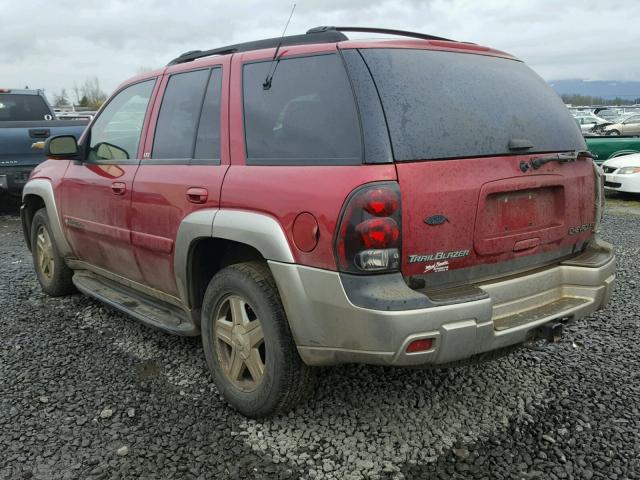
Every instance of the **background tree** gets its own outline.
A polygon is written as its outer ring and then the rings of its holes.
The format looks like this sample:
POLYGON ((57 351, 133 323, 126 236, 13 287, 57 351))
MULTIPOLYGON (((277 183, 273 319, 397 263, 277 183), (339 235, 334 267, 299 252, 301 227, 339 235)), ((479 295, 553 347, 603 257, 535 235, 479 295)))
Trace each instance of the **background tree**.
POLYGON ((70 104, 66 90, 66 89, 63 88, 58 94, 54 94, 54 98, 53 105, 56 107, 62 107, 69 106, 70 104))
POLYGON ((612 99, 608 99, 601 97, 572 94, 562 94, 561 97, 564 102, 573 106, 590 105, 614 105, 618 106, 631 105, 640 103, 640 98, 633 98, 625 99, 618 97, 612 99))
POLYGON ((86 80, 80 88, 82 96, 80 103, 80 105, 85 106, 92 110, 97 110, 103 104, 107 97, 106 93, 101 89, 98 77, 93 77, 86 80))

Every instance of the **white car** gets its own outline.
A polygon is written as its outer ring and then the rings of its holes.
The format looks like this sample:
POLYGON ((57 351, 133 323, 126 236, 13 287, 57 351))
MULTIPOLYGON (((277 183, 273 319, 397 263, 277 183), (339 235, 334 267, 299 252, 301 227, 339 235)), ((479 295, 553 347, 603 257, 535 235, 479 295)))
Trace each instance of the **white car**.
POLYGON ((586 115, 584 116, 578 116, 574 117, 576 121, 580 127, 581 131, 584 133, 590 132, 593 128, 599 125, 607 124, 612 123, 605 119, 598 117, 594 115, 586 115))
POLYGON ((606 190, 633 193, 640 193, 640 153, 634 154, 626 155, 610 159, 603 163, 602 167, 605 173, 605 183, 604 185, 606 190))

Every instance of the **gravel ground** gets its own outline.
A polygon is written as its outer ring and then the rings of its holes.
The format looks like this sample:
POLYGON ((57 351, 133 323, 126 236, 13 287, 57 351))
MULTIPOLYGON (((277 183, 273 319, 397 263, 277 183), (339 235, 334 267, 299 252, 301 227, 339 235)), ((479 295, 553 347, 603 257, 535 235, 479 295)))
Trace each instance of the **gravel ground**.
POLYGON ((427 371, 360 366, 346 366, 322 370, 316 398, 289 415, 264 421, 247 420, 225 407, 209 377, 198 339, 178 338, 150 329, 81 295, 56 300, 43 295, 35 279, 29 254, 23 244, 17 216, 0 216, 0 439, 0 479, 231 478, 382 479, 481 478, 489 479, 538 478, 623 479, 640 478, 640 298, 637 285, 640 262, 640 203, 622 198, 625 208, 609 214, 604 225, 606 239, 617 242, 619 280, 609 309, 572 324, 560 344, 537 343, 501 359, 483 365, 427 371))

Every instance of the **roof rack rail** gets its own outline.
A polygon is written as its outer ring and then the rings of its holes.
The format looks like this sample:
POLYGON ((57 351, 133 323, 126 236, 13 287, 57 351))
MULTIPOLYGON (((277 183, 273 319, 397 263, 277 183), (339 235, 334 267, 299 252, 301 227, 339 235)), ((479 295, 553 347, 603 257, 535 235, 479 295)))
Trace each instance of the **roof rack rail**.
POLYGON ((454 41, 446 38, 421 33, 389 29, 365 27, 348 27, 320 26, 308 30, 306 34, 272 38, 236 44, 203 51, 195 50, 186 52, 169 62, 168 66, 189 62, 201 58, 216 55, 222 55, 246 51, 270 48, 274 48, 281 42, 281 47, 316 43, 333 43, 348 40, 347 36, 341 32, 358 32, 388 34, 427 40, 433 40, 454 41))
POLYGON ((310 29, 305 33, 310 34, 335 31, 338 32, 357 32, 374 33, 394 35, 416 38, 427 40, 455 41, 450 39, 416 32, 380 28, 362 27, 345 27, 325 26, 321 26, 310 29))
POLYGON ((189 62, 204 57, 216 55, 223 55, 233 53, 270 48, 275 48, 281 41, 281 47, 317 43, 333 43, 348 40, 348 37, 342 33, 333 29, 329 29, 322 31, 307 33, 308 34, 286 36, 254 41, 232 45, 204 51, 199 50, 189 51, 182 54, 168 63, 168 66, 189 62))

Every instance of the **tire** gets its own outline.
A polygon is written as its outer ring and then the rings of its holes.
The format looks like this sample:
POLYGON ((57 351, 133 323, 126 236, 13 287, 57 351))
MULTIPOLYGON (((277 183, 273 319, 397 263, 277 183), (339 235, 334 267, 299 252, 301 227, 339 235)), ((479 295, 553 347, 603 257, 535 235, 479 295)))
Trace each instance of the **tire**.
POLYGON ((259 418, 289 411, 306 398, 313 388, 314 380, 313 369, 304 364, 298 354, 274 280, 267 265, 260 262, 246 262, 226 267, 213 277, 204 296, 202 312, 201 332, 206 361, 220 393, 233 408, 248 417, 259 418))
POLYGON ((55 297, 67 295, 77 292, 72 282, 73 271, 65 264, 64 259, 59 251, 52 234, 46 209, 42 208, 36 212, 32 220, 31 233, 31 247, 34 266, 36 274, 43 291, 49 295, 55 297))
POLYGON ((620 134, 621 133, 617 130, 610 130, 606 132, 607 137, 608 136, 619 136, 620 134))

